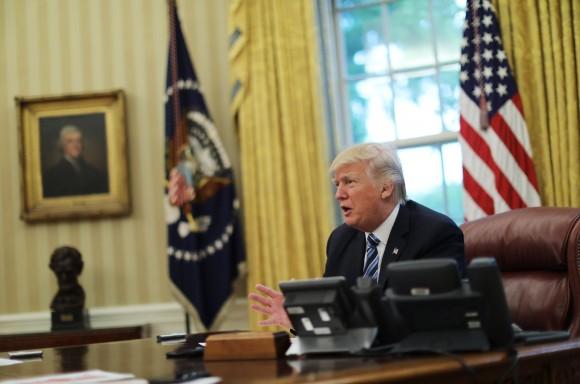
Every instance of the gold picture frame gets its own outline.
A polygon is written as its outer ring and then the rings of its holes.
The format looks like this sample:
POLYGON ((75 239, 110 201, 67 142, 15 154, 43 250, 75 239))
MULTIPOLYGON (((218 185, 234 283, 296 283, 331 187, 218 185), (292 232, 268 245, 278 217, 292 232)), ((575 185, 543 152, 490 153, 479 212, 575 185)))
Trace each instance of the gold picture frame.
POLYGON ((127 138, 125 123, 125 97, 122 89, 107 92, 44 97, 16 97, 19 121, 19 135, 22 197, 21 218, 30 222, 128 215, 131 210, 128 173, 127 138))

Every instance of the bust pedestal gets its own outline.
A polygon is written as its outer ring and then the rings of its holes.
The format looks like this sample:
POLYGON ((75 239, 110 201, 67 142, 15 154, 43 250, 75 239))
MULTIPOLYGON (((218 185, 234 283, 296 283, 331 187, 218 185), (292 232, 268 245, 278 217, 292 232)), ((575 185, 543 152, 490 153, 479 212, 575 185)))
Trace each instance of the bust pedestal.
POLYGON ((79 309, 59 310, 51 310, 51 331, 69 330, 90 329, 90 325, 89 316, 87 309, 77 308, 79 309))

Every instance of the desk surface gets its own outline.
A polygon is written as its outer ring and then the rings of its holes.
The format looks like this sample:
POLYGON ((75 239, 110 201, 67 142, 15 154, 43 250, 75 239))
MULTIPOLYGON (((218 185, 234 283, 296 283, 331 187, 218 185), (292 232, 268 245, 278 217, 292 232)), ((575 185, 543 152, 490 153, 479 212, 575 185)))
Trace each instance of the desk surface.
MULTIPOLYGON (((122 373, 133 373, 137 377, 151 380, 172 381, 201 371, 220 377, 227 383, 300 383, 304 382, 337 383, 389 382, 406 383, 467 383, 472 382, 469 376, 455 359, 448 357, 405 357, 401 358, 379 357, 351 357, 329 356, 273 360, 206 362, 199 358, 166 359, 166 352, 176 349, 182 343, 158 344, 153 338, 128 341, 49 349, 45 349, 42 361, 32 361, 17 365, 0 367, 0 381, 13 378, 20 378, 57 373, 97 369, 122 373)), ((580 339, 556 343, 519 347, 518 374, 529 382, 573 383, 575 368, 580 360, 580 339)), ((494 382, 509 368, 511 361, 504 351, 461 355, 464 362, 476 372, 479 383, 494 382)), ((7 353, 0 353, 0 357, 7 358, 7 353)))

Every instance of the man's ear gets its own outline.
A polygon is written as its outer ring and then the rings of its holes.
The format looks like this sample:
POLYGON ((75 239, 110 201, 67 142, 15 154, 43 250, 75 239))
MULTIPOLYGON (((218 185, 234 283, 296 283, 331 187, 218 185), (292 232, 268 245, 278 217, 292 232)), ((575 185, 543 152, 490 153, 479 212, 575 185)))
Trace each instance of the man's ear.
POLYGON ((392 196, 394 191, 394 184, 392 183, 385 183, 382 185, 381 192, 381 198, 385 200, 386 200, 392 196))

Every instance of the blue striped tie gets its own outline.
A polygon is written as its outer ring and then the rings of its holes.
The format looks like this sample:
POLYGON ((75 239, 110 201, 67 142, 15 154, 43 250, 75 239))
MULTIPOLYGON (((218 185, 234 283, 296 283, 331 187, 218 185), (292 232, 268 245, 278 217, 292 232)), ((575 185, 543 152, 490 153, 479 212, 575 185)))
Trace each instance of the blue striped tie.
POLYGON ((367 236, 366 259, 366 263, 363 274, 364 277, 369 277, 378 283, 379 267, 379 260, 377 247, 380 241, 372 232, 367 236))

